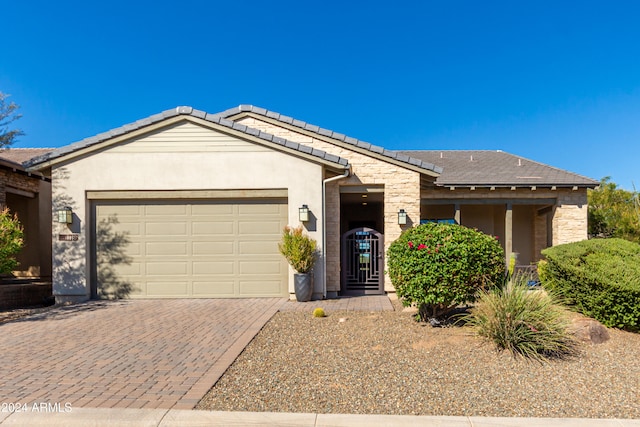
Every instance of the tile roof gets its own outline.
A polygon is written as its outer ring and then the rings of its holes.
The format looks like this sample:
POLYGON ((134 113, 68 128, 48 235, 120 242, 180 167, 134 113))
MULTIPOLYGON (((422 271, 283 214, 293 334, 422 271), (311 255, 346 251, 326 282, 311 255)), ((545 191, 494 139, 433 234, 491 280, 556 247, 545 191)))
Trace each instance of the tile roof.
POLYGON ((225 119, 241 113, 252 113, 276 120, 283 123, 340 141, 355 147, 404 163, 439 174, 442 173, 442 169, 431 162, 418 158, 406 155, 396 151, 384 149, 383 147, 373 145, 369 143, 312 124, 289 117, 273 111, 251 105, 242 104, 237 107, 232 108, 216 114, 225 119))
POLYGON ((400 152, 443 167, 443 172, 436 180, 436 185, 451 186, 571 186, 594 187, 598 185, 598 181, 570 172, 501 151, 477 150, 470 151, 462 150, 412 150, 400 152))
POLYGON ((182 115, 196 117, 251 136, 312 156, 342 166, 348 166, 348 161, 338 156, 266 133, 226 119, 219 114, 212 114, 186 106, 180 106, 137 121, 82 140, 40 155, 25 162, 25 167, 32 168, 42 163, 62 157, 81 149, 88 148, 107 140, 151 125, 172 117, 182 115))
POLYGON ((17 148, 0 152, 0 158, 11 159, 4 156, 13 156, 15 162, 23 162, 24 166, 33 168, 38 165, 124 134, 162 121, 169 118, 181 115, 196 117, 257 138, 273 143, 343 166, 348 166, 348 160, 317 149, 269 134, 227 119, 241 113, 253 113, 336 140, 372 153, 439 174, 435 185, 450 186, 572 186, 595 187, 599 182, 580 175, 500 151, 476 150, 472 151, 442 150, 417 150, 393 151, 314 125, 262 108, 250 105, 241 105, 222 112, 212 114, 186 106, 171 109, 57 149, 25 149, 24 158, 18 157, 17 148))
POLYGON ((45 177, 40 173, 36 171, 31 172, 27 172, 23 164, 26 161, 34 157, 53 150, 50 148, 9 148, 0 150, 0 168, 9 170, 16 173, 44 180, 50 182, 50 178, 45 177))
POLYGON ((50 152, 54 150, 53 148, 10 148, 6 149, 0 150, 0 159, 4 159, 10 161, 20 164, 34 158, 50 152))

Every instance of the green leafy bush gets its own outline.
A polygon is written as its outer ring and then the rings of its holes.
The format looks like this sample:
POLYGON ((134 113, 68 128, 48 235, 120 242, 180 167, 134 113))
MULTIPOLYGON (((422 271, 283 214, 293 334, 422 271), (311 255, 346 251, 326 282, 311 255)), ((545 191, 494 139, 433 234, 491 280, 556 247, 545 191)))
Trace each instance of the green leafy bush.
POLYGON ((539 274, 543 286, 562 296, 567 302, 582 314, 596 319, 606 326, 636 331, 640 331, 640 245, 626 240, 614 238, 615 239, 595 239, 561 245, 545 249, 542 253, 547 260, 538 264, 539 274))
POLYGON ((23 236, 23 229, 18 220, 17 216, 10 213, 7 207, 0 212, 0 274, 4 274, 11 273, 19 264, 14 256, 22 249, 24 243, 23 236))
POLYGON ((507 350, 515 356, 521 356, 540 361, 546 358, 567 356, 575 353, 577 349, 577 340, 569 330, 570 320, 566 309, 561 306, 556 299, 542 290, 529 290, 527 284, 528 277, 520 276, 520 280, 511 280, 505 287, 482 292, 475 307, 462 319, 474 328, 477 334, 493 342, 500 351, 507 350))
POLYGON ((475 295, 479 289, 504 282, 505 260, 503 249, 495 238, 473 229, 454 224, 443 224, 427 223, 407 230, 395 241, 391 244, 387 254, 388 272, 397 294, 401 298, 404 305, 417 305, 422 320, 443 315, 459 304, 474 300, 475 295))
POLYGON ((317 242, 313 239, 303 233, 303 226, 294 227, 286 226, 283 231, 282 240, 279 246, 280 253, 284 256, 297 273, 309 273, 312 269, 315 263, 317 255, 317 242))

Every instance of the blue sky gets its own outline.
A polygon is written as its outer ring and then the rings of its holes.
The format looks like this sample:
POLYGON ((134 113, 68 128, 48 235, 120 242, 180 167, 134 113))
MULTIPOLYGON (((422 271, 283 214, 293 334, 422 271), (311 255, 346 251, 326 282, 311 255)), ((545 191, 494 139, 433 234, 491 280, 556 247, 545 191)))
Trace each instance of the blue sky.
POLYGON ((22 118, 15 124, 26 132, 15 147, 58 147, 182 104, 214 113, 241 104, 254 104, 391 149, 499 149, 597 179, 610 175, 622 187, 640 186, 640 54, 640 2, 631 1, 408 1, 404 2, 360 1, 181 1, 112 0, 106 1, 8 1, 2 7, 4 41, 0 62, 0 91, 11 94, 11 100, 21 105, 22 118))

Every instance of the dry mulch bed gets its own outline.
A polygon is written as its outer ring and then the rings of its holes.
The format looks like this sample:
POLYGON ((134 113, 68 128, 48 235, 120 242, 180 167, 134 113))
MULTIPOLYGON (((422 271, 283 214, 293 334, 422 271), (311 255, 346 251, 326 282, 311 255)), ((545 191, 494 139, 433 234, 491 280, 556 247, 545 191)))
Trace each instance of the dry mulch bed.
POLYGON ((313 318, 310 313, 280 312, 274 316, 196 407, 208 410, 426 415, 535 417, 640 418, 640 335, 613 329, 609 331, 611 339, 600 345, 582 344, 579 355, 569 360, 555 360, 542 364, 496 352, 495 348, 474 336, 467 327, 434 328, 417 322, 396 304, 396 312, 329 312, 327 318, 313 318))

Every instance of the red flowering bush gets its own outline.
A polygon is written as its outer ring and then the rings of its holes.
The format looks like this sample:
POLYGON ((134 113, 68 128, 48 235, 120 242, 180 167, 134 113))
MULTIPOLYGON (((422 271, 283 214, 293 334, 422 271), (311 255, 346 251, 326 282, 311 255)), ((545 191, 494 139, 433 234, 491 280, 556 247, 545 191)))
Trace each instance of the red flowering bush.
POLYGON ((420 316, 422 320, 443 315, 459 304, 474 300, 479 290, 494 285, 502 284, 505 274, 505 261, 504 252, 497 239, 476 230, 454 224, 444 224, 428 223, 408 229, 395 241, 391 244, 387 254, 388 273, 399 297, 405 306, 415 305, 419 307, 420 316))

